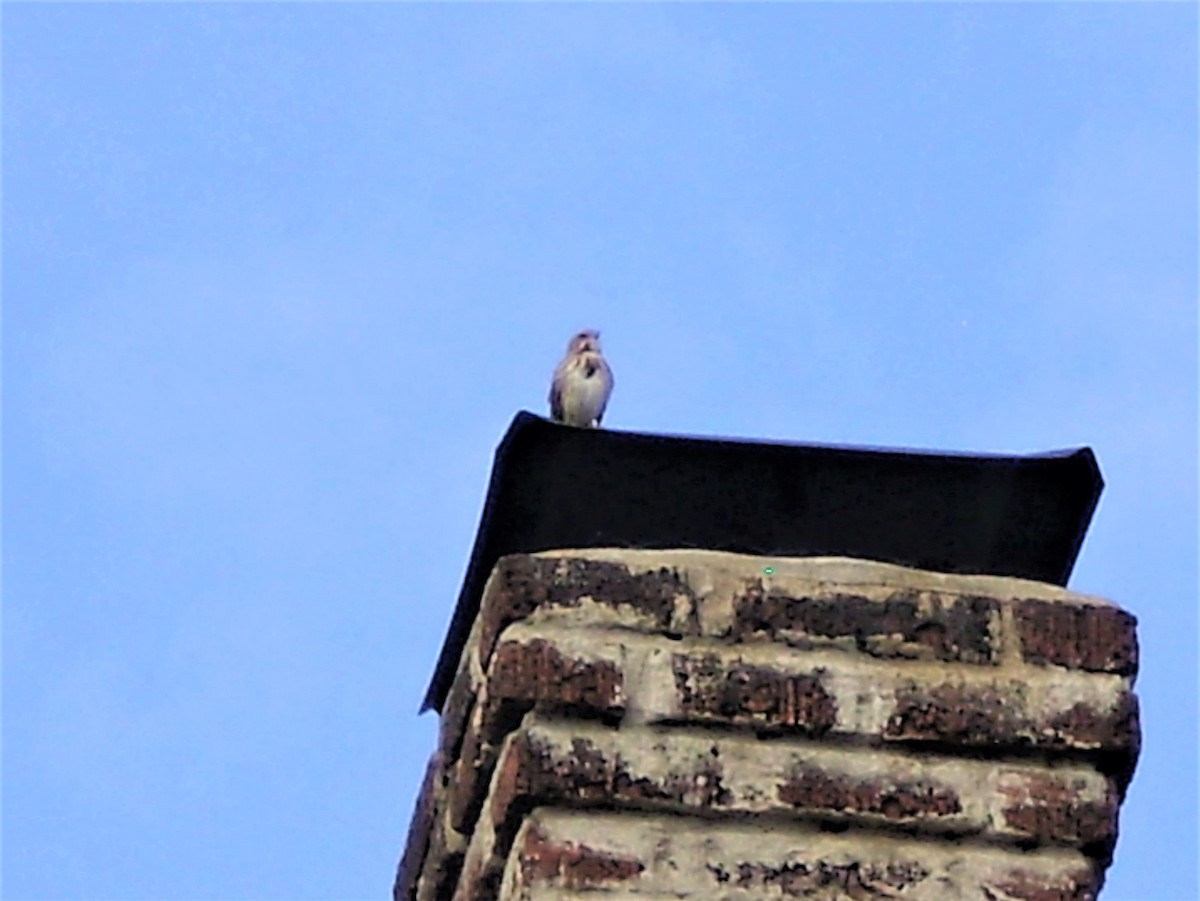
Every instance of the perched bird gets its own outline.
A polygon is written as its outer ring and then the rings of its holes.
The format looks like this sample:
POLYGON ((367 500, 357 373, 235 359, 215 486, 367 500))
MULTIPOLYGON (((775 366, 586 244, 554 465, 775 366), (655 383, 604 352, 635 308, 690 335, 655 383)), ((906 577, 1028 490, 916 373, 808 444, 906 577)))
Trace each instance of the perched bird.
POLYGON ((598 331, 584 330, 573 336, 568 345, 566 354, 554 372, 549 395, 551 417, 556 421, 575 426, 591 428, 600 426, 614 383, 612 371, 601 353, 598 331))

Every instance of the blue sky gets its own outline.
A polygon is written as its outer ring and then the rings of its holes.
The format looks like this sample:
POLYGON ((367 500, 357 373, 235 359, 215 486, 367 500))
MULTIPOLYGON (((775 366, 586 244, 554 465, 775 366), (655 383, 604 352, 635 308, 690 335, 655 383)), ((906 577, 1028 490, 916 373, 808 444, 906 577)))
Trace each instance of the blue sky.
POLYGON ((495 445, 518 408, 543 412, 549 375, 573 329, 599 327, 618 381, 605 426, 645 431, 1014 453, 1092 445, 1108 482, 1071 586, 1118 600, 1140 618, 1144 752, 1124 809, 1108 901, 1197 897, 1197 12, 1190 4, 1079 4, 810 5, 5 4, 3 10, 3 897, 10 899, 360 899, 386 897, 436 723, 416 716, 468 558, 495 445))

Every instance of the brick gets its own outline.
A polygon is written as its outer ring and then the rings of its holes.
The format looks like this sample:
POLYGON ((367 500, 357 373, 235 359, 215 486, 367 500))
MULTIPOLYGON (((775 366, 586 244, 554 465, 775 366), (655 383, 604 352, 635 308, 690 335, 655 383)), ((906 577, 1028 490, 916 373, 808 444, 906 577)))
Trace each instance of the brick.
POLYGON ((910 901, 960 901, 964 898, 1081 900, 1095 897, 1099 879, 1085 857, 1074 851, 1021 852, 976 845, 856 833, 834 834, 798 825, 772 823, 768 828, 746 822, 657 815, 630 816, 612 812, 538 809, 531 813, 506 862, 500 899, 509 901, 592 896, 553 865, 531 870, 525 863, 525 836, 536 834, 538 842, 560 847, 587 846, 588 854, 619 863, 612 880, 588 886, 606 897, 726 899, 799 898, 844 899, 904 898, 910 901))
POLYGON ((947 684, 929 688, 913 685, 897 694, 893 711, 887 722, 885 737, 891 739, 904 739, 968 745, 1009 745, 1022 743, 1029 731, 1022 719, 1009 702, 1010 693, 993 687, 970 687, 954 684, 947 684))
POLYGON ((915 861, 879 863, 854 861, 843 863, 833 863, 823 860, 793 862, 787 861, 776 864, 765 864, 756 860, 739 862, 733 872, 720 865, 711 865, 711 872, 717 883, 739 889, 773 894, 777 891, 786 897, 829 897, 828 892, 835 888, 848 898, 898 897, 895 893, 910 890, 930 877, 931 873, 915 861))
POLYGON ((615 663, 603 660, 590 660, 563 653, 551 642, 540 637, 525 641, 505 641, 497 647, 489 668, 488 689, 489 703, 512 700, 533 704, 546 704, 556 707, 582 709, 590 714, 599 713, 619 717, 623 710, 623 685, 622 672, 615 663))
POLYGON ((943 817, 961 812, 962 806, 956 793, 950 788, 928 781, 905 781, 895 782, 885 779, 859 779, 830 773, 815 767, 801 767, 778 787, 779 798, 788 805, 806 810, 877 814, 889 820, 913 820, 943 817))
POLYGON ((1054 877, 1033 873, 1028 870, 1015 868, 1005 875, 983 884, 990 893, 984 897, 1001 897, 1015 901, 1096 901, 1103 881, 1093 867, 1083 866, 1054 877))
POLYGON ((436 809, 436 791, 440 784, 442 775, 442 762, 439 754, 435 753, 430 757, 415 806, 404 853, 399 863, 393 889, 393 901, 411 898, 415 892, 418 878, 429 847, 436 809))
POLYGON ((446 762, 451 762, 457 758, 467 722, 476 699, 476 687, 469 667, 464 667, 459 670, 448 694, 439 720, 439 750, 446 762))
POLYGON ((1138 649, 1136 637, 1136 617, 1116 607, 1087 604, 1070 604, 1028 599, 1015 604, 1015 618, 1023 659, 1032 664, 1050 664, 1069 668, 1131 676, 1136 675, 1138 667, 1138 649))
POLYGON ((999 601, 987 597, 961 596, 908 589, 896 590, 881 599, 838 590, 808 595, 792 595, 769 589, 759 582, 750 585, 735 602, 734 637, 743 638, 759 633, 793 643, 800 637, 800 646, 811 646, 830 641, 851 642, 859 652, 882 658, 928 659, 983 664, 995 662, 997 651, 991 624, 999 618, 999 601))
POLYGON ((551 643, 538 637, 526 641, 503 641, 497 648, 492 660, 480 706, 473 711, 460 747, 460 756, 451 769, 449 800, 449 819, 455 829, 465 834, 470 832, 479 812, 497 755, 496 748, 519 723, 525 712, 534 707, 581 712, 590 715, 619 716, 622 710, 621 671, 608 661, 591 661, 563 654, 551 643))
POLYGON ((1024 700, 1030 683, 1015 680, 1005 684, 990 683, 980 684, 946 683, 928 686, 913 682, 898 687, 882 736, 888 741, 915 741, 996 749, 1037 747, 1079 750, 1104 750, 1136 759, 1138 730, 1136 703, 1129 692, 1122 692, 1112 709, 1101 709, 1081 701, 1064 710, 1038 709, 1024 700))
POLYGON ((447 828, 444 817, 439 814, 435 815, 430 832, 428 846, 416 885, 414 894, 405 896, 406 901, 410 898, 414 901, 441 901, 452 896, 459 881, 464 861, 465 844, 460 836, 447 828))
POLYGON ((477 729, 470 731, 463 745, 463 753, 452 769, 448 794, 448 815, 451 826, 460 833, 470 834, 477 820, 497 757, 497 748, 481 741, 481 731, 477 729))
POLYGON ((536 825, 524 831, 522 839, 515 851, 523 882, 550 882, 571 889, 594 888, 613 883, 623 883, 636 878, 646 867, 640 860, 595 849, 584 843, 551 840, 536 825))
MULTIPOLYGON (((664 694, 646 679, 667 683, 667 703, 650 709, 648 720, 679 728, 685 721, 744 726, 759 732, 796 734, 819 738, 849 727, 858 735, 880 734, 887 742, 997 748, 1048 747, 1096 749, 1095 739, 1109 741, 1106 761, 1126 759, 1112 748, 1138 734, 1123 708, 1102 713, 1080 702, 1050 718, 1028 699, 1058 687, 981 678, 968 685, 951 683, 927 687, 900 677, 904 665, 870 661, 852 665, 835 652, 782 653, 790 667, 747 662, 746 653, 767 659, 767 648, 713 646, 714 652, 662 654, 663 666, 657 670, 635 663, 660 645, 655 637, 588 627, 572 629, 564 623, 526 623, 509 627, 494 654, 485 690, 498 696, 481 698, 449 781, 449 816, 454 828, 469 835, 482 807, 500 744, 530 708, 618 722, 630 684, 623 664, 634 665, 640 674, 633 690, 652 697, 664 694), (847 706, 866 702, 868 715, 880 709, 887 719, 838 721, 839 699, 847 706), (840 659, 842 674, 831 677, 840 659)), ((860 814, 904 822, 955 811, 953 789, 903 780, 861 781, 827 774, 820 783, 812 770, 778 795, 783 804, 811 814, 860 814)), ((596 748, 581 747, 577 760, 594 768, 574 771, 577 782, 571 789, 550 782, 529 788, 530 798, 540 790, 571 803, 598 803, 610 794, 623 803, 688 806, 698 800, 718 808, 729 796, 720 768, 693 769, 669 781, 618 768, 596 748)), ((1003 822, 1008 833, 1052 841, 1100 841, 1091 835, 1029 829, 1031 811, 1024 821, 1013 815, 1003 822)), ((1092 815, 1103 820, 1109 809, 1102 803, 1092 815)), ((768 789, 789 779, 776 773, 768 789)), ((1030 677, 1043 678, 1035 668, 1030 677)))
POLYGON ((939 834, 987 835, 998 841, 1074 845, 1105 843, 1115 835, 1117 802, 1107 777, 1087 767, 1059 767, 1048 784, 1044 768, 925 755, 921 758, 869 748, 831 748, 780 740, 766 743, 741 736, 692 734, 676 729, 607 729, 598 725, 535 719, 528 719, 503 748, 487 811, 498 832, 512 834, 526 811, 540 805, 617 808, 651 813, 668 811, 687 815, 792 817, 820 822, 926 829, 939 834))
POLYGON ((453 901, 494 901, 498 894, 498 885, 494 873, 490 872, 485 859, 477 855, 469 855, 463 862, 459 878, 453 887, 453 894, 448 893, 435 896, 438 901, 448 897, 453 901))
POLYGON ((497 565, 444 707, 437 752, 420 796, 394 886, 394 901, 545 901, 602 894, 632 898, 890 897, 934 901, 971 897, 1032 901, 1082 901, 1096 897, 1116 841, 1119 805, 1140 750, 1135 619, 1101 600, 1010 578, 949 576, 851 560, 768 560, 729 554, 613 550, 515 555, 497 565))
POLYGON ((827 732, 837 723, 837 705, 816 674, 795 674, 736 661, 729 665, 717 654, 695 657, 676 653, 672 659, 678 711, 684 719, 760 726, 818 736, 827 732))
POLYGON ((1100 757, 1100 765, 1103 770, 1112 774, 1122 799, 1133 774, 1141 750, 1140 708, 1137 696, 1131 691, 1122 691, 1111 711, 1102 713, 1085 704, 1075 704, 1067 711, 1050 719, 1049 725, 1054 734, 1071 736, 1075 747, 1084 747, 1104 752, 1100 757))
POLYGON ((655 636, 557 622, 515 624, 506 630, 502 645, 545 643, 545 651, 506 650, 504 654, 557 654, 562 661, 522 663, 524 673, 544 673, 539 679, 506 680, 504 695, 531 705, 538 700, 572 706, 579 715, 615 721, 631 702, 644 720, 671 723, 691 722, 746 727, 761 733, 794 733, 817 738, 839 734, 898 742, 931 743, 997 750, 1057 749, 1111 754, 1119 764, 1124 757, 1136 758, 1138 731, 1136 699, 1119 677, 1078 672, 1049 672, 1039 667, 959 668, 953 681, 945 681, 945 671, 867 658, 850 659, 835 650, 802 651, 761 643, 729 645, 703 638, 665 647, 655 636), (569 674, 573 685, 554 689, 554 673, 569 674), (598 694, 583 689, 587 682, 611 685, 598 694))
POLYGON ((1139 701, 1131 691, 1125 690, 1118 695, 1117 701, 1109 712, 1100 712, 1088 704, 1077 703, 1049 720, 1050 726, 1061 735, 1071 737, 1073 747, 1128 750, 1135 758, 1140 748, 1139 701))
POLYGON ((497 563, 487 587, 481 607, 482 626, 479 643, 480 660, 486 665, 497 637, 511 623, 527 617, 537 609, 578 607, 585 598, 614 610, 622 610, 662 632, 696 634, 700 630, 695 618, 695 596, 679 574, 668 568, 633 574, 624 564, 572 557, 556 558, 518 554, 504 557, 497 563))
POLYGON ((569 746, 559 747, 547 743, 542 734, 531 735, 524 730, 511 738, 502 755, 491 797, 490 815, 499 835, 515 833, 516 820, 525 811, 540 803, 565 803, 585 806, 623 804, 634 809, 663 809, 710 808, 727 803, 730 797, 722 784, 722 772, 718 760, 704 760, 686 771, 663 778, 636 772, 620 754, 588 738, 569 738, 569 746))
POLYGON ((1116 837, 1118 804, 1115 790, 1096 800, 1080 800, 1089 787, 1080 781, 1062 777, 1051 771, 1039 774, 1020 773, 1009 779, 1002 773, 999 788, 1010 802, 1001 810, 1005 825, 1014 831, 1022 833, 1040 844, 1063 843, 1084 846, 1100 845, 1100 854, 1106 853, 1105 847, 1116 837))

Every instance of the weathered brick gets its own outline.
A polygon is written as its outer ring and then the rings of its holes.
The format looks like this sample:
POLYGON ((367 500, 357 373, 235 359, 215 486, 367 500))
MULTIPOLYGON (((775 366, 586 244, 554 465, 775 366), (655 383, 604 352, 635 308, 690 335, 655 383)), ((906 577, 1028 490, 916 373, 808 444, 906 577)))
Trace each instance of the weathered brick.
POLYGON ((635 879, 646 867, 637 859, 596 850, 583 843, 551 841, 539 828, 526 829, 519 845, 514 851, 517 856, 522 878, 526 883, 551 882, 572 889, 586 889, 635 879))
POLYGON ((1107 778, 1086 766, 1056 768, 1058 795, 1038 800, 1043 770, 1038 767, 942 758, 926 759, 868 748, 820 748, 810 743, 764 742, 734 735, 710 736, 673 731, 616 729, 528 718, 503 751, 488 813, 498 830, 515 831, 520 815, 537 805, 558 805, 733 816, 763 815, 862 825, 886 825, 960 835, 987 834, 997 841, 1069 845, 1102 844, 1115 835, 1115 801, 1107 778))
POLYGON ((899 863, 880 863, 853 861, 841 864, 820 860, 766 864, 756 861, 742 861, 731 872, 720 865, 709 865, 717 885, 728 885, 744 890, 777 891, 787 897, 830 897, 829 892, 835 888, 841 897, 855 899, 900 897, 895 893, 911 889, 930 877, 930 872, 915 861, 899 863))
POLYGON ((1001 897, 1015 901, 1096 901, 1103 880, 1093 867, 1080 867, 1069 872, 1055 876, 1040 875, 1023 868, 1013 870, 1001 877, 984 882, 984 888, 988 893, 983 897, 1001 897))
POLYGON ((552 642, 537 638, 527 641, 503 641, 497 647, 489 668, 488 687, 489 703, 515 701, 569 708, 582 708, 590 713, 601 713, 618 716, 623 710, 623 683, 621 670, 611 662, 582 659, 563 654, 552 642))
POLYGON ((1092 604, 1070 604, 1028 599, 1015 604, 1015 619, 1023 657, 1028 663, 1049 664, 1095 672, 1106 672, 1126 676, 1136 675, 1138 667, 1138 649, 1136 637, 1136 618, 1119 608, 1092 604))
POLYGON ((502 848, 508 845, 515 834, 521 819, 542 799, 537 796, 540 768, 535 749, 525 736, 513 735, 502 750, 495 770, 491 790, 487 800, 488 815, 502 848))
POLYGON ((1102 798, 1094 800, 1081 800, 1090 787, 1080 781, 1061 777, 1051 771, 1043 774, 1031 775, 1027 773, 1013 774, 1012 778, 1001 775, 999 789, 1010 801, 1002 810, 1004 825, 1042 844, 1063 843, 1082 846, 1097 845, 1103 848, 1116 838, 1119 803, 1115 791, 1106 792, 1102 798))
POLYGON ((822 684, 819 674, 792 674, 737 661, 728 666, 719 655, 692 656, 676 653, 673 663, 678 711, 684 718, 760 726, 818 736, 827 732, 837 723, 837 705, 822 684))
POLYGON ((504 641, 498 646, 491 662, 481 707, 474 711, 460 747, 460 756, 451 769, 449 800, 450 820, 454 828, 465 834, 470 832, 480 810, 497 755, 497 748, 520 721, 521 716, 534 706, 561 710, 570 709, 590 715, 619 715, 621 711, 621 672, 607 661, 589 661, 563 655, 553 644, 541 639, 526 641, 504 641))
POLYGON ((489 874, 487 865, 488 861, 479 856, 468 855, 462 864, 458 881, 450 886, 451 891, 434 896, 439 901, 444 898, 448 898, 452 901, 495 901, 498 895, 498 881, 493 874, 489 874))
POLYGON ((628 898, 796 898, 845 899, 904 898, 910 901, 959 901, 963 899, 1040 898, 1077 901, 1095 896, 1096 874, 1082 855, 1075 851, 1031 852, 998 849, 981 844, 854 833, 834 834, 824 830, 773 822, 769 826, 740 821, 655 815, 630 816, 593 810, 574 812, 540 807, 531 813, 506 863, 501 901, 526 901, 591 894, 628 898), (587 847, 588 853, 620 864, 600 866, 603 874, 611 868, 618 878, 588 885, 571 884, 568 872, 559 872, 552 863, 536 871, 524 866, 525 835, 536 833, 536 842, 558 847, 587 847))
POLYGON ((885 739, 904 739, 967 745, 1009 746, 1032 743, 1031 731, 1011 704, 1010 693, 994 686, 970 687, 954 683, 931 687, 913 684, 898 691, 893 711, 888 719, 884 734, 885 739))
POLYGON ((501 558, 493 572, 481 609, 483 620, 479 644, 480 658, 486 666, 496 640, 507 625, 528 616, 538 608, 577 607, 584 598, 615 609, 623 608, 645 620, 655 629, 669 634, 681 628, 693 635, 699 631, 695 618, 695 598, 689 586, 675 571, 667 568, 635 574, 622 564, 578 558, 553 558, 517 554, 501 558), (687 623, 679 623, 680 598, 685 599, 687 623))
POLYGON ((793 733, 819 738, 837 733, 859 738, 1011 750, 1056 749, 1112 755, 1135 755, 1138 730, 1135 699, 1117 676, 1055 671, 1021 665, 996 668, 964 667, 940 670, 904 662, 854 658, 829 649, 804 651, 763 643, 728 645, 708 638, 665 644, 652 635, 595 626, 575 626, 557 621, 510 625, 501 643, 545 649, 503 653, 521 655, 521 677, 504 693, 530 707, 539 696, 546 705, 568 707, 577 715, 616 721, 629 703, 635 704, 640 721, 679 725, 686 722, 745 727, 762 734, 793 733), (556 689, 554 672, 570 679, 570 684, 556 689), (550 655, 550 662, 540 663, 540 654, 550 655), (951 672, 953 681, 937 681, 951 672))
POLYGON ((393 901, 403 901, 413 896, 430 843, 430 837, 436 812, 437 790, 442 778, 442 764, 440 755, 436 753, 430 757, 414 809, 404 853, 399 863, 393 889, 393 901))
POLYGON ((467 722, 476 699, 476 692, 469 667, 464 667, 459 670, 448 694, 439 722, 439 750, 445 762, 450 763, 457 758, 467 722))
POLYGON ((791 632, 811 643, 817 640, 851 640, 858 651, 880 658, 912 658, 984 664, 993 662, 997 653, 991 625, 998 616, 999 602, 991 597, 960 596, 905 589, 892 592, 882 600, 847 592, 794 596, 768 589, 759 581, 751 584, 735 604, 734 636, 743 638, 759 632, 787 641, 791 632))
POLYGON ((915 741, 989 748, 995 750, 1011 748, 1057 748, 1083 751, 1100 750, 1136 761, 1138 734, 1136 698, 1126 691, 1112 709, 1100 711, 1083 701, 1060 713, 1033 719, 1023 699, 1025 683, 971 685, 952 683, 929 686, 911 682, 897 689, 894 704, 883 732, 883 739, 890 741, 915 741))
POLYGON ((452 896, 459 881, 465 857, 461 837, 452 832, 448 833, 444 817, 439 814, 434 817, 429 836, 429 842, 414 893, 405 897, 405 901, 441 901, 452 896))
POLYGON ((395 901, 533 901, 597 892, 632 897, 899 897, 917 901, 952 901, 964 897, 1075 901, 1095 898, 1115 842, 1119 804, 1139 751, 1135 619, 1104 602, 1018 580, 947 576, 855 561, 773 561, 697 552, 675 554, 613 551, 596 560, 581 552, 505 558, 490 581, 472 639, 443 708, 436 777, 427 776, 394 888, 395 901))
POLYGON ((497 756, 497 750, 491 745, 482 741, 482 729, 470 729, 462 745, 462 753, 450 772, 448 796, 448 808, 450 823, 454 829, 464 834, 471 832, 478 817, 497 756))
POLYGON ((874 814, 889 820, 913 820, 942 817, 961 812, 962 806, 956 793, 951 788, 928 781, 891 781, 884 778, 870 779, 857 779, 842 775, 831 774, 815 767, 801 767, 778 787, 778 796, 785 803, 793 807, 816 812, 823 811, 874 814))
POLYGON ((1127 690, 1122 692, 1112 710, 1106 713, 1099 713, 1086 704, 1076 704, 1066 712, 1051 719, 1049 724, 1054 733, 1071 737, 1073 745, 1104 752, 1099 756, 1099 765, 1114 776, 1119 794, 1122 798, 1131 779, 1141 750, 1140 707, 1137 695, 1127 690))
POLYGON ((540 738, 523 732, 515 734, 503 753, 492 795, 490 814, 499 834, 515 833, 515 817, 539 803, 567 803, 588 806, 621 804, 637 809, 711 808, 729 804, 729 794, 722 784, 723 775, 719 761, 715 758, 689 770, 667 778, 656 778, 633 771, 623 757, 585 738, 571 739, 569 751, 546 745, 540 738))

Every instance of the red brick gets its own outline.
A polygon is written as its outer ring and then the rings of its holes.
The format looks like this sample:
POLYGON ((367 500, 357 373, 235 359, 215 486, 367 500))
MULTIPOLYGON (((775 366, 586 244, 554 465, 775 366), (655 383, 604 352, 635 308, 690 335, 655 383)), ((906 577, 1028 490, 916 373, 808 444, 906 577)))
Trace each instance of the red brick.
POLYGON ((903 897, 919 901, 954 897, 999 900, 1019 897, 1084 898, 1096 887, 1095 870, 1079 852, 1060 850, 1030 854, 1020 850, 997 848, 985 842, 943 840, 934 833, 925 838, 904 834, 905 830, 836 832, 773 820, 758 823, 737 819, 653 814, 625 815, 615 811, 583 810, 571 813, 540 806, 525 823, 520 841, 507 860, 509 874, 516 874, 514 897, 549 897, 556 890, 572 895, 666 898, 798 897, 860 899, 903 897), (572 887, 551 862, 539 878, 521 868, 524 837, 536 828, 539 842, 567 848, 586 847, 589 853, 618 862, 621 879, 572 887), (544 892, 520 893, 532 884, 544 892))
POLYGON ((488 688, 489 704, 501 701, 518 701, 564 708, 582 708, 589 712, 619 716, 623 711, 623 680, 621 671, 610 662, 585 660, 564 655, 551 643, 539 638, 527 642, 505 641, 498 646, 489 667, 488 688))
MULTIPOLYGON (((1130 692, 1122 695, 1122 699, 1112 711, 1097 711, 1085 703, 1076 704, 1068 713, 1037 721, 1020 713, 1010 699, 1016 688, 1006 690, 1004 686, 966 686, 954 682, 925 688, 913 684, 898 691, 895 705, 883 732, 884 740, 932 742, 994 749, 1030 747, 1105 752, 1127 762, 1127 768, 1132 771, 1132 763, 1137 759, 1139 730, 1136 699, 1130 692)), ((1116 769, 1126 769, 1125 762, 1116 769)))
POLYGON ((1049 725, 1054 734, 1069 736, 1071 746, 1092 748, 1105 752, 1105 770, 1112 773, 1117 781, 1117 788, 1122 797, 1131 779, 1140 753, 1141 739, 1139 704, 1137 696, 1131 691, 1124 690, 1111 711, 1101 714, 1087 705, 1077 704, 1064 714, 1051 719, 1049 725))
POLYGON ((939 577, 892 588, 853 574, 844 585, 803 576, 755 582, 758 564, 712 578, 688 556, 700 595, 669 565, 641 574, 620 563, 513 555, 497 565, 480 612, 482 638, 447 694, 437 752, 422 790, 394 887, 395 900, 495 901, 504 871, 520 882, 574 892, 721 895, 731 891, 757 895, 938 898, 951 895, 1050 901, 1094 900, 1116 840, 1119 803, 1139 752, 1138 705, 1130 686, 1138 657, 1134 617, 1098 602, 978 596, 977 584, 939 577), (552 611, 510 631, 506 627, 537 611, 552 611), (730 608, 728 585, 749 585, 730 608))
POLYGON ((891 782, 884 779, 858 779, 843 775, 830 774, 815 768, 801 768, 786 782, 777 787, 780 800, 794 807, 814 812, 825 811, 876 814, 891 820, 906 820, 936 818, 959 813, 963 807, 954 791, 930 782, 914 781, 891 782))
POLYGON ((1104 672, 1127 676, 1136 675, 1138 667, 1138 649, 1136 635, 1136 617, 1116 607, 1057 603, 1030 599, 1019 602, 1015 608, 1015 617, 1023 658, 1028 662, 1036 664, 1050 664, 1093 672, 1104 672))
POLYGON ((494 747, 481 741, 480 729, 469 730, 462 747, 462 754, 451 770, 448 791, 448 809, 452 828, 467 835, 473 831, 496 760, 497 752, 494 747))
POLYGON ((678 710, 685 718, 760 726, 818 736, 830 730, 837 722, 837 705, 825 689, 818 674, 791 674, 738 662, 727 667, 718 655, 694 656, 675 654, 673 661, 678 710))
POLYGON ((537 804, 620 805, 638 809, 719 808, 729 803, 730 795, 722 784, 722 769, 716 757, 691 771, 662 781, 633 774, 619 754, 611 755, 588 740, 580 738, 573 741, 570 754, 558 756, 527 735, 519 734, 503 755, 492 795, 490 814, 498 832, 514 835, 517 824, 514 818, 537 804))
POLYGON ((1079 794, 1086 786, 1075 784, 1050 772, 1031 776, 1023 773, 1020 778, 1001 784, 1000 789, 1012 802, 1002 810, 1005 825, 1043 844, 1099 845, 1102 849, 1110 846, 1115 839, 1117 831, 1118 800, 1115 792, 1109 792, 1101 801, 1081 800, 1079 794))
POLYGON ((882 601, 847 592, 833 592, 816 596, 792 596, 765 589, 760 581, 747 589, 735 603, 734 636, 743 638, 758 632, 786 640, 786 633, 797 633, 817 639, 853 639, 861 652, 880 657, 913 657, 972 663, 993 663, 996 654, 990 626, 999 611, 998 600, 984 597, 947 595, 898 589, 882 601))
MULTIPOLYGON (((677 598, 683 594, 692 600, 691 609, 695 610, 695 595, 674 569, 662 568, 652 572, 633 574, 626 566, 616 563, 574 558, 548 558, 516 554, 499 559, 481 610, 483 621, 479 646, 480 659, 486 666, 496 639, 508 624, 527 617, 539 607, 576 607, 585 596, 604 606, 627 610, 648 620, 657 631, 672 633, 677 598)), ((686 630, 690 634, 699 634, 699 625, 693 613, 686 630)))
MULTIPOLYGON (((443 899, 450 898, 454 893, 464 863, 465 855, 461 850, 450 850, 445 830, 444 819, 438 814, 434 818, 429 837, 429 842, 419 874, 413 873, 412 887, 421 889, 421 897, 443 899)), ((400 896, 405 901, 413 901, 418 896, 414 893, 400 896)))
POLYGON ((985 890, 998 889, 1005 897, 1022 901, 1095 901, 1103 881, 1095 870, 1082 869, 1075 873, 1053 879, 1042 877, 1025 870, 1013 870, 1008 877, 992 882, 985 890))
POLYGON ((1119 693, 1117 702, 1110 711, 1102 713, 1083 703, 1074 704, 1067 712, 1050 719, 1050 725, 1056 733, 1070 739, 1071 746, 1126 750, 1135 758, 1140 749, 1139 702, 1134 692, 1126 690, 1119 693))
POLYGON ((518 853, 522 880, 526 884, 536 881, 552 882, 570 889, 587 889, 617 882, 627 882, 636 878, 646 868, 640 861, 595 850, 587 845, 570 842, 552 843, 537 828, 528 828, 518 853))
POLYGON ((718 885, 734 886, 740 889, 778 891, 785 897, 832 897, 829 892, 836 887, 839 897, 858 899, 899 897, 896 893, 920 884, 932 874, 915 861, 900 863, 865 863, 857 861, 845 864, 836 864, 823 861, 806 861, 782 863, 776 866, 754 861, 740 863, 729 869, 719 865, 709 865, 709 871, 718 885))
POLYGON ((404 852, 398 867, 393 889, 393 901, 404 901, 412 897, 430 844, 430 837, 436 811, 436 790, 441 781, 442 769, 440 754, 434 753, 430 758, 416 803, 404 852))
POLYGON ((503 749, 494 775, 491 794, 488 799, 488 814, 496 831, 498 844, 503 848, 508 846, 514 837, 520 821, 533 807, 535 787, 538 783, 538 763, 533 749, 526 736, 518 735, 503 749))
POLYGON ((497 878, 487 872, 486 862, 478 858, 469 858, 460 864, 461 871, 456 882, 440 887, 434 897, 440 900, 449 898, 453 901, 496 901, 498 894, 497 878))
POLYGON ((1013 712, 1004 691, 994 688, 982 688, 948 684, 930 688, 914 686, 897 692, 896 705, 885 726, 884 738, 939 742, 966 745, 1010 745, 1031 743, 1032 735, 1028 725, 1013 712))
POLYGON ((523 714, 534 706, 561 709, 585 710, 590 714, 619 715, 623 709, 621 703, 622 681, 620 671, 611 663, 579 660, 562 655, 555 646, 541 639, 526 642, 506 641, 497 647, 488 676, 484 710, 478 712, 478 724, 468 729, 460 747, 460 755, 451 770, 449 807, 452 827, 465 834, 472 830, 482 804, 497 756, 496 750, 508 733, 517 727, 523 714))
POLYGON ((451 687, 441 713, 439 725, 439 750, 447 764, 457 758, 467 722, 476 699, 476 693, 469 668, 463 668, 458 673, 451 687))

